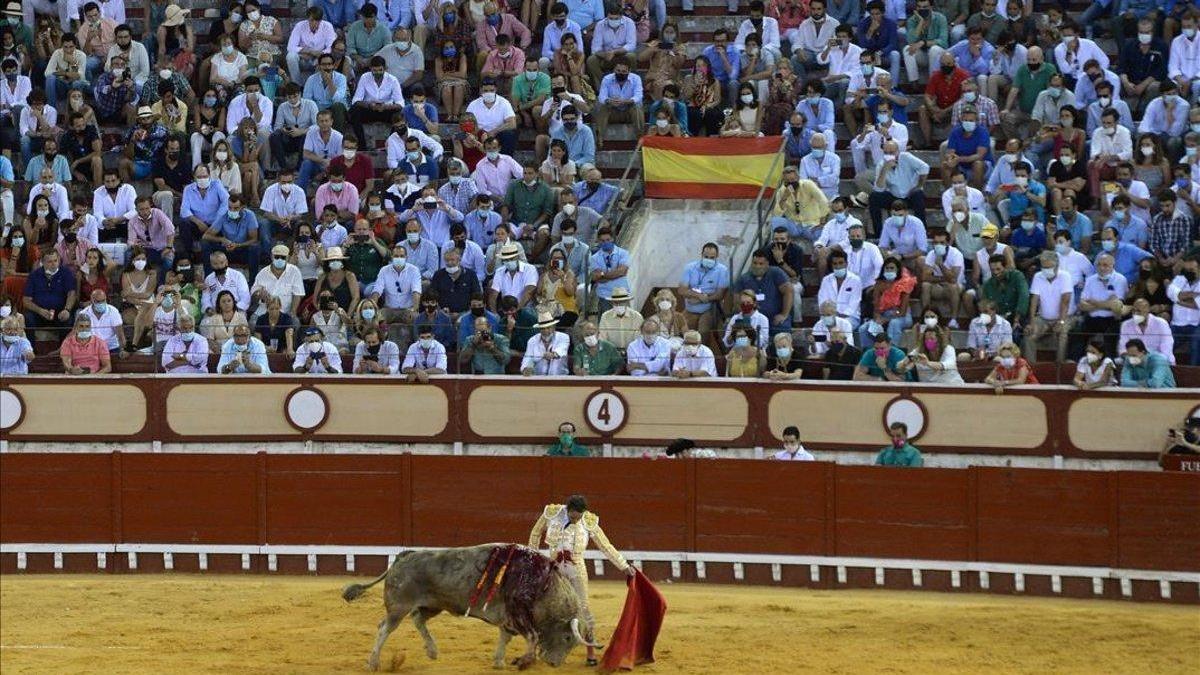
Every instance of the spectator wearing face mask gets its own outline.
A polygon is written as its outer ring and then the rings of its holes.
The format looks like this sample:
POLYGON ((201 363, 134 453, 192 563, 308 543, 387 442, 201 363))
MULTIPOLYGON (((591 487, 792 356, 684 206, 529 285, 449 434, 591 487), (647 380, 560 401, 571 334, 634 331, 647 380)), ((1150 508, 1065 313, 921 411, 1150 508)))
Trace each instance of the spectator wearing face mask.
POLYGON ((618 374, 623 370, 624 361, 618 347, 610 341, 600 337, 597 325, 591 321, 584 321, 579 326, 580 339, 573 348, 573 373, 578 376, 609 376, 618 374))
POLYGON ((1193 252, 1184 257, 1179 274, 1174 277, 1167 288, 1166 294, 1173 304, 1171 326, 1177 340, 1190 342, 1190 365, 1200 365, 1200 304, 1200 253, 1193 252))
POLYGON ((888 427, 891 438, 891 444, 880 451, 875 460, 875 464, 879 466, 914 467, 923 467, 923 459, 919 450, 908 441, 908 426, 902 422, 894 422, 888 427))
POLYGON ((1008 319, 998 312, 996 303, 988 298, 979 302, 980 314, 970 324, 968 329, 967 348, 958 353, 959 360, 987 360, 995 357, 1000 346, 1013 341, 1013 327, 1008 319))
POLYGON ((1120 387, 1126 388, 1163 389, 1174 388, 1176 384, 1169 362, 1164 355, 1148 351, 1141 340, 1135 338, 1126 342, 1120 379, 1120 387))
POLYGON ((717 377, 715 354, 709 347, 701 344, 702 340, 701 332, 694 330, 688 330, 683 335, 683 344, 675 355, 670 374, 677 379, 690 379, 700 377, 717 377))
POLYGON ((794 426, 789 426, 783 429, 781 436, 783 443, 783 448, 768 459, 788 461, 815 461, 815 457, 805 448, 800 441, 800 434, 798 428, 794 426))
POLYGON ((376 328, 370 328, 364 333, 362 341, 355 348, 352 372, 356 374, 396 375, 400 369, 400 356, 398 346, 393 342, 384 340, 380 330, 376 328))
POLYGON ((74 330, 63 340, 59 350, 60 359, 65 373, 71 375, 107 374, 111 372, 110 352, 105 341, 93 333, 91 318, 82 312, 75 319, 74 330))
POLYGON ((1074 289, 1074 280, 1069 272, 1059 271, 1059 256, 1054 251, 1044 251, 1039 258, 1041 270, 1034 278, 1030 288, 1030 299, 1029 318, 1025 336, 1025 353, 1036 354, 1037 343, 1044 335, 1053 334, 1057 341, 1056 359, 1061 362, 1065 357, 1068 336, 1078 320, 1074 289))
POLYGON ((447 356, 445 346, 434 338, 434 326, 429 323, 423 323, 419 321, 414 331, 417 335, 417 339, 409 346, 400 371, 406 375, 410 382, 428 383, 430 375, 442 375, 447 373, 447 356))
POLYGON ((853 373, 853 380, 858 381, 874 381, 901 382, 910 379, 907 372, 901 370, 900 365, 906 357, 903 351, 894 345, 886 333, 877 333, 872 340, 873 348, 864 351, 853 373))
POLYGON ((300 374, 328 374, 333 373, 340 374, 342 371, 340 355, 336 346, 326 341, 321 330, 315 326, 304 329, 304 342, 297 350, 292 366, 295 373, 300 374))
POLYGON ((1149 351, 1164 355, 1171 365, 1175 365, 1174 347, 1175 343, 1170 324, 1164 319, 1152 313, 1150 301, 1144 297, 1137 297, 1132 303, 1132 311, 1130 317, 1121 323, 1118 343, 1115 353, 1122 354, 1126 352, 1126 344, 1133 339, 1140 339, 1149 351))
POLYGON ((669 374, 671 363, 671 352, 669 342, 659 335, 659 326, 657 320, 650 318, 643 321, 641 325, 641 333, 639 337, 628 344, 626 348, 626 370, 630 376, 652 376, 669 374))
POLYGON ((549 456, 568 457, 587 457, 592 455, 591 450, 585 446, 576 443, 575 438, 576 429, 574 424, 570 422, 563 422, 558 429, 558 435, 554 443, 550 445, 545 454, 549 456))
POLYGON ((208 374, 209 342, 195 332, 195 321, 190 315, 184 314, 178 318, 179 332, 166 340, 161 356, 161 365, 164 371, 171 374, 208 374))
POLYGON ((601 339, 612 343, 619 349, 624 350, 628 344, 637 338, 640 327, 644 319, 641 314, 630 306, 631 298, 628 290, 624 288, 615 289, 609 299, 610 308, 602 313, 599 322, 598 332, 601 339))
MULTIPOLYGON (((28 364, 33 362, 34 354, 31 342, 23 335, 23 327, 19 315, 5 314, 0 322, 0 374, 7 375, 28 375, 28 364)), ((11 305, 6 304, 2 307, 11 311, 11 305)))
POLYGON ((685 319, 689 328, 697 329, 710 345, 714 344, 713 331, 716 324, 716 303, 721 302, 728 289, 730 282, 728 268, 718 260, 719 249, 716 243, 708 242, 702 247, 701 258, 685 265, 676 293, 684 300, 685 319))

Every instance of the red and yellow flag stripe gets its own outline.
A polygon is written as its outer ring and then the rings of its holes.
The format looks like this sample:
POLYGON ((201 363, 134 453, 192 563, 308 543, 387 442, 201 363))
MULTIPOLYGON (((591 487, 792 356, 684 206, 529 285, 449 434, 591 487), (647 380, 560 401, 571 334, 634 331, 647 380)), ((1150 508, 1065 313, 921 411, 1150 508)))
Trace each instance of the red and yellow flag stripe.
POLYGON ((764 183, 771 188, 779 184, 783 166, 775 160, 782 143, 781 137, 733 138, 681 138, 650 136, 643 139, 642 156, 646 196, 652 198, 697 198, 701 199, 756 198, 764 183))

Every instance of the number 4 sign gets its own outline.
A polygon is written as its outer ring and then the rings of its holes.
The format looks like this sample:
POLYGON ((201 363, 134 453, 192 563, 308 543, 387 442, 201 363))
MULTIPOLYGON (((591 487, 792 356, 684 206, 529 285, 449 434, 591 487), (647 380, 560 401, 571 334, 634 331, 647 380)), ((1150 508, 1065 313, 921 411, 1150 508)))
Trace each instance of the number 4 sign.
POLYGON ((625 400, 617 393, 613 391, 598 391, 589 396, 585 403, 585 419, 589 427, 601 435, 611 435, 623 427, 627 420, 627 406, 625 400))

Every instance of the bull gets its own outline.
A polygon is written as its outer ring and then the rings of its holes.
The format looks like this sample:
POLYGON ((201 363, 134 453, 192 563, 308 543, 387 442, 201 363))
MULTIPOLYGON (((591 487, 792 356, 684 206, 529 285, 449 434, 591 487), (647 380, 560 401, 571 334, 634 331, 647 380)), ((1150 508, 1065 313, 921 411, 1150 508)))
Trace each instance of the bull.
POLYGON ((579 630, 584 608, 570 581, 559 567, 535 549, 511 544, 486 544, 477 546, 402 552, 383 574, 366 584, 352 584, 345 587, 341 596, 348 602, 358 599, 371 587, 384 580, 384 600, 386 615, 379 625, 377 637, 367 663, 369 670, 379 670, 381 650, 386 640, 407 614, 424 642, 425 652, 430 659, 438 658, 438 648, 426 625, 428 620, 442 612, 479 619, 499 628, 499 637, 493 660, 495 668, 504 668, 505 649, 513 636, 521 635, 527 643, 527 651, 512 662, 523 670, 540 658, 553 667, 561 665, 576 645, 602 647, 586 641, 579 630))

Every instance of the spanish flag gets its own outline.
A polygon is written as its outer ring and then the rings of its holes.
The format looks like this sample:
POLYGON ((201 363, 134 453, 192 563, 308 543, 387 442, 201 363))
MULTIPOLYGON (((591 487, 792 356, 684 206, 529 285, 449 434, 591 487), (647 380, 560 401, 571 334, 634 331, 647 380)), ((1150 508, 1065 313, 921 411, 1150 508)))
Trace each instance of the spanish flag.
POLYGON ((783 140, 780 136, 748 138, 684 138, 649 136, 643 139, 642 154, 645 195, 651 198, 696 198, 701 199, 756 198, 764 183, 768 186, 767 194, 780 183, 783 165, 782 158, 776 162, 776 156, 781 152, 783 140))

